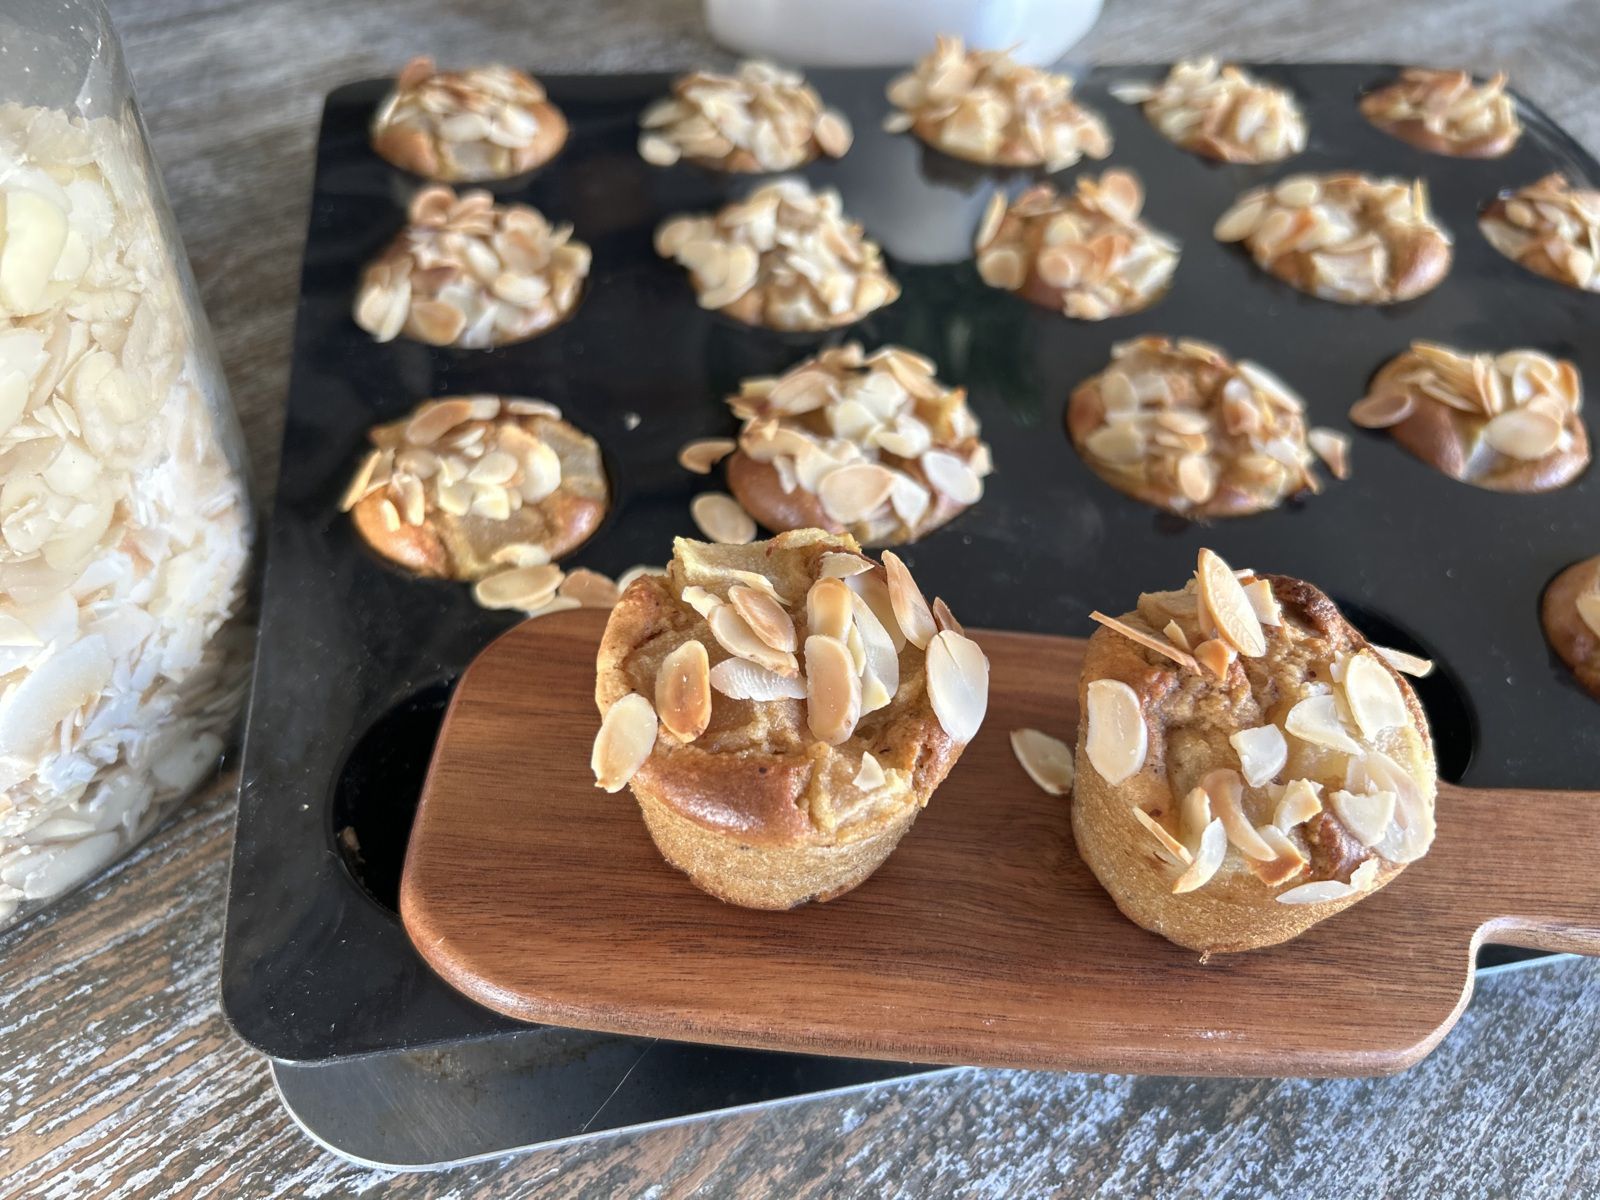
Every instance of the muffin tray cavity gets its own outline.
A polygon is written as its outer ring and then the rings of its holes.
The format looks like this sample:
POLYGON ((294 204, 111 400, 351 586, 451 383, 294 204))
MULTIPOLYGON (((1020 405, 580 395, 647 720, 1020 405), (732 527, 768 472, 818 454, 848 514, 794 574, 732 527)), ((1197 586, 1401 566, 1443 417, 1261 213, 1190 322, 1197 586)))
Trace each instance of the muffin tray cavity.
MULTIPOLYGON (((1069 390, 1106 363, 1112 344, 1148 331, 1203 339, 1273 370, 1305 398, 1311 423, 1349 430, 1345 414, 1379 366, 1418 337, 1484 350, 1529 345, 1575 362, 1587 380, 1600 381, 1599 297, 1565 289, 1508 261, 1482 239, 1475 216, 1496 193, 1559 169, 1584 185, 1600 178, 1600 165, 1525 100, 1523 141, 1503 160, 1430 157, 1371 127, 1356 109, 1358 93, 1393 76, 1389 66, 1270 66, 1251 69, 1294 90, 1311 124, 1309 148, 1283 165, 1216 166, 1177 149, 1106 87, 1160 68, 1103 68, 1082 75, 1080 95, 1108 121, 1117 144, 1109 160, 1059 173, 1057 183, 1113 165, 1135 170, 1147 188, 1147 219, 1184 243, 1171 292, 1145 312, 1096 324, 1070 321, 982 283, 972 262, 971 239, 992 189, 1019 190, 1038 176, 962 164, 881 129, 889 71, 812 71, 818 93, 852 120, 857 140, 846 158, 802 169, 813 184, 839 186, 846 210, 881 244, 903 296, 849 330, 823 336, 764 334, 698 308, 682 269, 654 254, 650 235, 669 214, 711 211, 759 181, 645 164, 636 153, 638 113, 668 89, 669 75, 543 78, 573 126, 570 144, 545 169, 491 189, 574 225, 595 256, 586 294, 573 319, 543 336, 495 352, 373 342, 350 318, 361 269, 393 237, 420 182, 387 164, 368 148, 366 125, 388 82, 352 84, 330 95, 320 136, 277 499, 271 522, 257 672, 247 739, 223 967, 224 1008, 244 1038, 279 1059, 316 1061, 505 1033, 526 1026, 471 1002, 442 981, 413 949, 394 907, 401 855, 436 722, 450 688, 471 660, 518 618, 476 607, 466 586, 411 577, 368 552, 337 505, 374 424, 397 418, 426 397, 489 391, 546 398, 600 442, 616 495, 608 521, 569 562, 615 575, 635 563, 664 563, 674 535, 694 535, 688 502, 722 479, 689 475, 674 460, 682 442, 735 430, 723 400, 744 376, 777 373, 825 345, 901 343, 935 360, 944 381, 965 386, 997 465, 981 503, 903 554, 929 596, 941 595, 971 628, 1086 637, 1091 609, 1122 612, 1139 591, 1175 585, 1207 543, 1236 565, 1299 576, 1324 586, 1374 639, 1435 657, 1442 669, 1420 689, 1435 724, 1444 776, 1473 789, 1600 786, 1600 726, 1593 703, 1547 650, 1538 623, 1539 592, 1560 568, 1596 552, 1596 473, 1540 496, 1493 495, 1446 479, 1380 435, 1355 434, 1352 479, 1272 513, 1201 527, 1158 514, 1108 487, 1077 458, 1061 425, 1069 390), (1239 249, 1213 242, 1210 226, 1241 191, 1290 173, 1344 169, 1427 178, 1436 215, 1455 237, 1455 265, 1437 290, 1393 309, 1351 308, 1309 298, 1260 272, 1239 249)), ((1370 903, 1398 915, 1424 890, 1421 869, 1370 903)), ((809 1058, 762 1056, 803 1092, 809 1058)), ((1066 734, 1071 704, 1064 687, 1059 708, 1036 722, 1066 734)), ((1494 815, 1513 836, 1523 820, 1515 807, 1494 815)), ((541 664, 529 663, 526 686, 539 689, 541 664)), ((1365 920, 1362 905, 1326 927, 1365 920)), ((845 903, 870 903, 877 879, 845 903)), ((656 862, 665 885, 689 886, 656 862)), ((899 854, 931 831, 918 825, 899 854)))

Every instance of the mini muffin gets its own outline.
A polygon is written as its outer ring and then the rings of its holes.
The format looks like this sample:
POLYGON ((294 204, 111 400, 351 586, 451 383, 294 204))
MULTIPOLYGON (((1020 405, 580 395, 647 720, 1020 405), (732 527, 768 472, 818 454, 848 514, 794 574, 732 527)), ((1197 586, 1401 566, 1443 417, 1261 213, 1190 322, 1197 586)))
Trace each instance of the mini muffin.
POLYGON ((1121 170, 1107 170, 1099 179, 1080 174, 1074 195, 1065 198, 1049 183, 1034 185, 1008 204, 1004 192, 993 195, 975 239, 977 269, 987 284, 1013 292, 1038 305, 1079 319, 1098 320, 1144 310, 1166 291, 1179 259, 1179 243, 1139 220, 1145 193, 1135 174, 1121 170))
POLYGON ((800 74, 759 60, 741 63, 734 75, 699 70, 674 80, 669 97, 654 104, 642 115, 639 154, 650 164, 666 167, 684 159, 709 169, 739 174, 794 170, 821 156, 842 157, 849 149, 853 137, 846 117, 826 107, 800 74))
POLYGON ((656 233, 655 248, 662 257, 674 259, 688 270, 701 307, 716 310, 744 323, 782 331, 819 331, 851 324, 899 297, 900 288, 885 270, 879 246, 864 237, 861 225, 844 217, 839 193, 833 188, 814 193, 803 179, 785 179, 768 184, 710 216, 676 216, 663 223, 656 233))
POLYGON ((1369 429, 1387 429, 1399 445, 1452 478, 1491 490, 1511 492, 1542 492, 1562 487, 1576 479, 1590 462, 1589 440, 1581 416, 1581 383, 1574 364, 1528 349, 1513 349, 1496 355, 1466 353, 1445 346, 1419 341, 1380 368, 1365 397, 1350 410, 1351 422, 1369 429))
MULTIPOLYGON (((1318 491, 1302 400, 1283 383, 1251 361, 1234 362, 1217 348, 1199 341, 1150 335, 1113 346, 1111 364, 1073 390, 1065 419, 1069 436, 1086 463, 1106 482, 1136 499, 1173 513, 1198 518, 1238 516, 1265 511, 1304 491, 1318 491)), ((1343 466, 1329 454, 1331 465, 1342 478, 1343 466)))
POLYGON ((1490 158, 1505 155, 1517 142, 1522 131, 1513 98, 1504 91, 1507 78, 1503 72, 1478 85, 1467 71, 1409 67, 1404 69, 1397 80, 1361 97, 1360 111, 1377 128, 1424 151, 1455 157, 1490 158))
POLYGON ((1079 853, 1125 916, 1181 946, 1208 953, 1247 950, 1287 941, 1380 888, 1428 851, 1434 834, 1435 758, 1426 718, 1408 683, 1316 587, 1294 578, 1236 573, 1210 550, 1201 550, 1196 578, 1180 591, 1145 594, 1122 619, 1105 618, 1088 645, 1080 682, 1081 714, 1072 818, 1079 853))
POLYGON ((1111 152, 1112 138, 1101 118, 1073 100, 1073 79, 1016 63, 1006 51, 966 50, 961 38, 940 36, 934 51, 890 84, 887 98, 901 110, 884 123, 889 132, 909 130, 930 146, 951 156, 979 163, 1006 166, 1040 166, 1052 171, 1071 166, 1085 156, 1102 160, 1111 152))
POLYGON ((635 578, 612 611, 598 654, 596 700, 603 718, 592 756, 598 786, 614 792, 629 784, 661 855, 705 891, 731 904, 779 910, 839 896, 865 880, 888 856, 976 732, 987 707, 988 664, 979 648, 956 629, 941 604, 930 608, 900 561, 887 553, 881 566, 862 556, 853 538, 798 529, 750 546, 721 546, 678 539, 666 575, 635 578))
POLYGON ((780 378, 747 379, 728 404, 744 422, 727 468, 728 486, 743 509, 770 530, 814 527, 849 534, 865 545, 892 545, 911 541, 941 526, 979 500, 991 464, 988 446, 979 439, 979 424, 966 403, 965 389, 945 387, 935 376, 934 363, 901 347, 884 346, 866 358, 857 342, 806 359, 780 378))
POLYGON ((1217 222, 1213 235, 1222 242, 1242 242, 1258 266, 1297 289, 1319 298, 1350 304, 1387 304, 1412 299, 1436 287, 1449 271, 1452 255, 1450 236, 1430 215, 1424 181, 1379 180, 1353 173, 1298 175, 1244 193, 1217 222))
POLYGON ((1162 83, 1129 82, 1113 85, 1111 92, 1118 100, 1142 105, 1145 115, 1164 137, 1195 154, 1223 162, 1250 164, 1278 162, 1302 151, 1307 143, 1307 122, 1292 94, 1285 88, 1263 82, 1236 65, 1222 66, 1214 56, 1176 63, 1162 83))
POLYGON ((380 343, 402 335, 433 345, 478 348, 501 346, 533 337, 567 320, 576 309, 592 261, 589 246, 572 238, 571 225, 552 226, 536 209, 520 204, 496 204, 491 193, 477 189, 458 196, 451 188, 436 185, 418 192, 408 208, 408 225, 365 270, 355 302, 354 320, 380 343))
POLYGON ((1553 173, 1529 185, 1497 197, 1484 209, 1479 222, 1483 235, 1502 254, 1530 270, 1569 287, 1600 293, 1600 190, 1574 187, 1561 173, 1553 173))
POLYGON ((458 72, 438 71, 431 58, 423 56, 409 61, 375 115, 370 129, 373 148, 397 167, 443 183, 474 182, 510 178, 545 164, 559 152, 568 136, 568 124, 537 81, 515 68, 493 65, 458 72))
POLYGON ((1541 618, 1545 634, 1552 647, 1586 690, 1600 699, 1600 557, 1593 557, 1574 564, 1557 575, 1544 592, 1541 607, 1541 618))
POLYGON ((425 402, 404 419, 375 427, 369 435, 374 447, 363 460, 342 501, 362 538, 383 556, 423 576, 475 581, 506 570, 544 565, 571 552, 595 532, 607 509, 609 492, 599 449, 594 440, 560 418, 560 410, 543 401, 493 396, 460 396, 425 402))

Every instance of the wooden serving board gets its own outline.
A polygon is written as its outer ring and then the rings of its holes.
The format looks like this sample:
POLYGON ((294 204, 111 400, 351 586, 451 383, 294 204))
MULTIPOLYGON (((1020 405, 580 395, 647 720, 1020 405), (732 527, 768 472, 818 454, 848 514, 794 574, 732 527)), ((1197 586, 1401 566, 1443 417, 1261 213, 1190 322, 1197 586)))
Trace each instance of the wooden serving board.
POLYGON ((1073 741, 1082 640, 997 632, 976 634, 992 662, 990 710, 983 729, 893 855, 867 883, 836 901, 778 913, 741 910, 706 896, 658 856, 628 792, 608 795, 594 788, 588 758, 599 720, 592 696, 595 652, 607 613, 580 609, 523 623, 486 648, 461 679, 441 732, 410 843, 401 893, 401 914, 416 948, 445 979, 481 1004, 521 1019, 629 1034, 803 1052, 926 1062, 1116 1072, 1236 1075, 1362 1075, 1398 1071, 1422 1058, 1454 1024, 1471 993, 1473 952, 1481 941, 1600 954, 1600 794, 1440 788, 1436 845, 1390 887, 1282 947, 1204 960, 1126 921, 1075 854, 1066 799, 1043 794, 1013 760, 1008 731, 1030 725, 1073 741))

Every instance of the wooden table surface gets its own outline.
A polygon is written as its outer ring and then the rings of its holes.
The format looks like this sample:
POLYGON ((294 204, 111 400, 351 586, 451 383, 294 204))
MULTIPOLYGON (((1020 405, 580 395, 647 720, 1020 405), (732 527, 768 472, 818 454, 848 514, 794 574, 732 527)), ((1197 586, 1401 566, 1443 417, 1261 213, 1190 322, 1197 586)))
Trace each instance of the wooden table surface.
MULTIPOLYGON (((306 1141, 276 1100, 265 1063, 231 1035, 217 1008, 218 959, 234 801, 226 785, 192 807, 139 854, 55 911, 0 939, 0 1196, 42 1197, 628 1195, 1315 1195, 1586 1196, 1600 1193, 1600 963, 1572 961, 1485 982, 1456 1031, 1423 1065, 1395 1079, 1333 1082, 1184 1080, 980 1071, 428 1175, 397 1175, 354 1167, 306 1141)), ((457 64, 498 58, 553 72, 689 67, 713 56, 694 0, 339 0, 111 0, 152 135, 268 498, 276 461, 315 128, 323 93, 344 81, 386 73, 420 50, 457 64)), ((1592 0, 1461 1, 1359 0, 1313 5, 1297 0, 1114 0, 1076 56, 1107 62, 1159 61, 1207 50, 1241 58, 1408 60, 1508 69, 1513 80, 1591 148, 1600 148, 1600 15, 1592 0)))

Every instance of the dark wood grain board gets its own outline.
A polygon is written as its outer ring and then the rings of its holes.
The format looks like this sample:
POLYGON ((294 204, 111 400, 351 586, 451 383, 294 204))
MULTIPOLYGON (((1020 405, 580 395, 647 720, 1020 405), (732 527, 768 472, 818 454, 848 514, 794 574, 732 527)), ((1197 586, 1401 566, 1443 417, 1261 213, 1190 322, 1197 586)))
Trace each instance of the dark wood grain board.
POLYGON ((893 856, 867 883, 839 900, 779 914, 738 909, 705 896, 659 858, 628 795, 595 790, 588 754, 599 721, 593 699, 594 657, 606 613, 583 609, 528 622, 500 637, 466 671, 447 715, 411 838, 401 896, 402 917, 417 949, 446 979, 481 1003, 517 1018, 608 1031, 806 1052, 1000 1066, 1140 1073, 1354 1075, 1394 1072, 1426 1055, 1455 1021, 1471 992, 1471 954, 1480 940, 1600 954, 1599 794, 1441 788, 1436 846, 1390 887, 1285 946, 1204 961, 1124 920, 1074 851, 1066 801, 1034 787, 1012 757, 1009 730, 1034 725, 1073 741, 1082 639, 993 632, 976 634, 991 660, 991 704, 985 725, 893 856))

